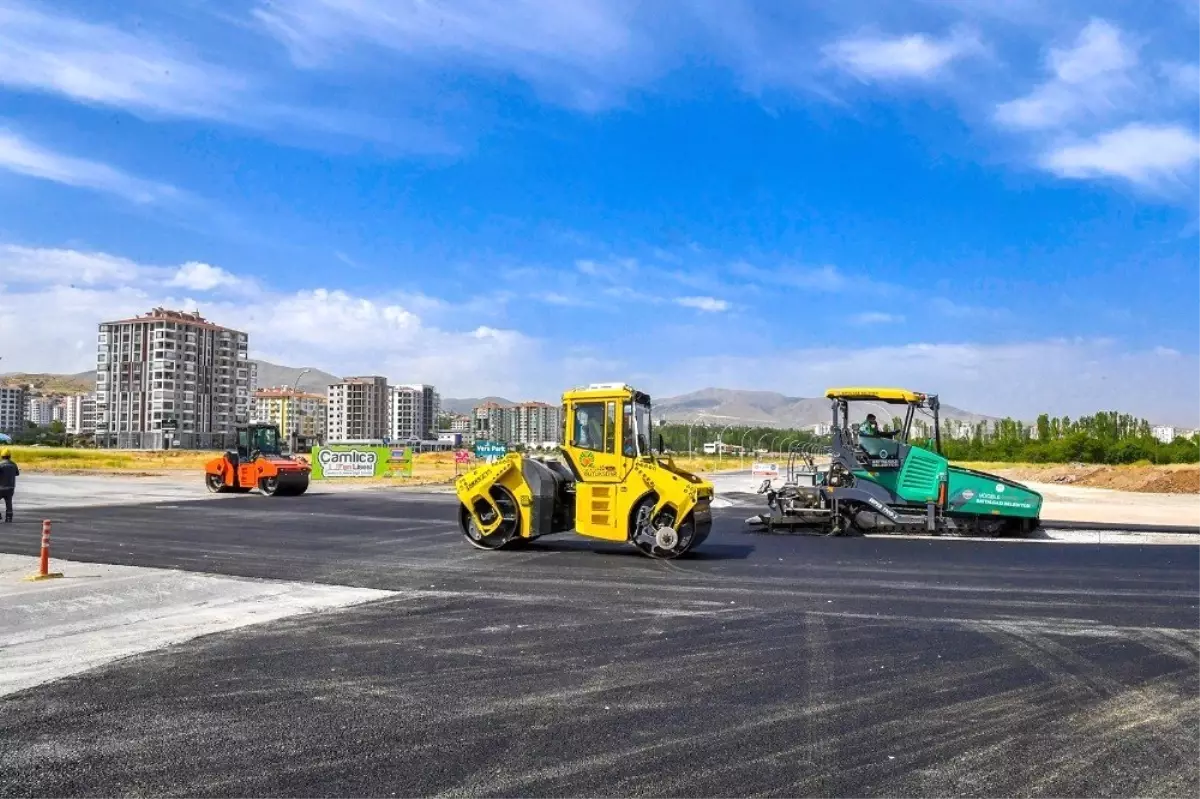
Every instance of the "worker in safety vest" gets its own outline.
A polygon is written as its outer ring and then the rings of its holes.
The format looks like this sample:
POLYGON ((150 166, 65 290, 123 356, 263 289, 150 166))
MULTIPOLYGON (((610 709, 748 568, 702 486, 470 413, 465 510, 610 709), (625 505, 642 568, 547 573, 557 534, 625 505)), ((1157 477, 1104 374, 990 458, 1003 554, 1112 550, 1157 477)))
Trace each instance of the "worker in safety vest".
POLYGON ((880 433, 876 419, 874 414, 868 414, 864 422, 860 425, 859 430, 860 435, 878 437, 880 433))
POLYGON ((11 459, 11 451, 7 448, 2 448, 0 452, 0 499, 4 501, 5 508, 4 523, 11 523, 13 514, 12 503, 16 485, 16 478, 19 474, 19 468, 11 459))

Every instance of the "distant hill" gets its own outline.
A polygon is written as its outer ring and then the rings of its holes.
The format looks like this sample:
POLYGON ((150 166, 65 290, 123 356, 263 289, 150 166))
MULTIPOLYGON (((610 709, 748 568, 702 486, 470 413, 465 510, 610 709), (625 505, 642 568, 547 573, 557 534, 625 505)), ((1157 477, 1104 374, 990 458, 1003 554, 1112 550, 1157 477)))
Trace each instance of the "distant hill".
POLYGON ((70 375, 43 373, 9 373, 0 375, 0 385, 11 386, 33 386, 36 391, 44 395, 57 394, 78 394, 93 391, 95 387, 95 372, 85 372, 80 374, 70 375))
MULTIPOLYGON (((777 392, 707 388, 679 396, 654 399, 654 417, 674 422, 708 421, 712 424, 755 425, 796 428, 830 421, 830 403, 824 398, 791 397, 777 392)), ((69 375, 45 374, 16 374, 0 375, 1 383, 33 384, 44 393, 77 393, 93 391, 95 383, 95 371, 69 375)), ((303 369, 254 360, 258 367, 258 388, 292 386, 303 369)), ((469 414, 474 407, 491 402, 508 408, 518 403, 499 396, 487 396, 476 398, 441 398, 441 409, 447 413, 469 414)), ((299 389, 309 392, 324 394, 331 383, 340 382, 340 377, 318 369, 311 369, 299 380, 299 389)), ((972 423, 983 421, 990 422, 994 418, 943 404, 941 411, 942 420, 960 420, 972 423)), ((893 409, 881 404, 874 406, 858 403, 851 421, 861 421, 867 412, 874 412, 883 422, 893 409)))
MULTIPOLYGON (((257 388, 291 387, 306 367, 288 367, 259 360, 251 359, 251 362, 257 364, 257 388)), ((315 368, 311 369, 299 379, 298 388, 303 391, 311 393, 325 394, 329 385, 341 381, 341 377, 315 368)))
POLYGON ((441 411, 448 413, 455 413, 465 415, 469 414, 477 406, 489 403, 494 403, 504 407, 509 407, 518 404, 501 397, 490 396, 479 398, 441 398, 441 411))
MULTIPOLYGON (((830 421, 830 401, 824 398, 791 397, 776 392, 748 391, 714 388, 707 388, 680 396, 654 399, 654 413, 658 418, 676 422, 708 421, 714 424, 757 424, 766 426, 799 428, 830 421)), ((882 421, 888 418, 894 409, 899 416, 902 407, 877 403, 877 407, 857 402, 852 408, 852 421, 859 421, 872 411, 882 421)), ((942 404, 940 414, 942 420, 988 421, 992 418, 942 404)))

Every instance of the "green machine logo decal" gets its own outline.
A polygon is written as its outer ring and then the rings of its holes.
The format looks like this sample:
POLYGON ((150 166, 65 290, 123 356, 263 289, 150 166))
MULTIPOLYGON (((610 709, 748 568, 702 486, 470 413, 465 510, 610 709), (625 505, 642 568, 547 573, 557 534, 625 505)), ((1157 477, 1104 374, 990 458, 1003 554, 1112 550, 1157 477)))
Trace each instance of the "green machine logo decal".
POLYGON ((594 455, 589 452, 585 452, 580 455, 579 460, 581 466, 586 468, 592 466, 594 463, 594 455))

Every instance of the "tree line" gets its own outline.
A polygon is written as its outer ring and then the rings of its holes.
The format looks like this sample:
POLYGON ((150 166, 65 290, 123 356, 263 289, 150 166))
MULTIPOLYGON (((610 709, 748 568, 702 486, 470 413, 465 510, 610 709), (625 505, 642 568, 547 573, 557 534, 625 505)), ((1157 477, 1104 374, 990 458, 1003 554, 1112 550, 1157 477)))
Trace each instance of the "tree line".
MULTIPOLYGON (((760 449, 772 452, 779 452, 806 444, 818 443, 827 444, 829 438, 819 439, 812 432, 800 429, 759 426, 740 426, 724 427, 693 425, 690 429, 690 444, 692 451, 701 452, 705 443, 713 443, 721 439, 726 446, 744 446, 747 453, 760 449)), ((689 451, 689 425, 668 422, 654 427, 654 448, 659 446, 659 436, 661 434, 664 448, 672 452, 681 453, 689 451)))
POLYGON ((13 444, 20 445, 34 445, 58 447, 95 447, 93 436, 75 435, 67 432, 65 425, 62 421, 56 420, 45 426, 39 426, 31 421, 27 421, 24 427, 11 433, 10 436, 13 444))
MULTIPOLYGON (((1010 418, 972 425, 968 436, 960 438, 947 435, 948 424, 942 423, 943 452, 950 460, 969 460, 1046 463, 1128 464, 1138 462, 1161 464, 1200 462, 1200 439, 1177 437, 1171 442, 1163 442, 1154 437, 1150 423, 1143 419, 1117 412, 1101 412, 1076 419, 1041 414, 1032 426, 1010 418)), ((923 433, 930 432, 927 424, 923 433)))
MULTIPOLYGON (((1155 464, 1200 463, 1200 437, 1186 438, 1177 435, 1171 442, 1163 442, 1154 437, 1152 425, 1146 420, 1118 412, 1099 412, 1075 419, 1041 414, 1032 425, 1010 418, 972 424, 963 436, 952 435, 960 430, 960 423, 942 420, 941 427, 942 452, 949 460, 1050 463, 1126 464, 1144 462, 1155 464)), ((691 449, 700 452, 704 443, 722 440, 727 445, 745 446, 748 453, 760 448, 776 453, 805 445, 823 446, 828 444, 828 437, 818 437, 810 430, 756 426, 719 427, 693 425, 691 429, 691 449)), ((667 423, 655 427, 655 447, 661 432, 666 449, 675 452, 688 452, 688 424, 667 423)), ((931 422, 916 418, 909 439, 914 445, 932 447, 934 435, 931 422)), ((890 420, 890 429, 899 429, 902 422, 898 417, 890 420)))

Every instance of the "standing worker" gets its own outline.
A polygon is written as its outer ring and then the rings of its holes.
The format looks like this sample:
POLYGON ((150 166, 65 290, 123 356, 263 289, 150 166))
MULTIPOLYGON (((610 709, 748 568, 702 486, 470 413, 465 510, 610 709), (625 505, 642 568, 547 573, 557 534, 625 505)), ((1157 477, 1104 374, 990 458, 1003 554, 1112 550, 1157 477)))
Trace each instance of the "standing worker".
POLYGON ((12 502, 16 485, 16 478, 20 473, 19 468, 11 459, 11 451, 6 447, 0 450, 0 499, 4 499, 5 511, 4 523, 11 523, 13 515, 12 502))

